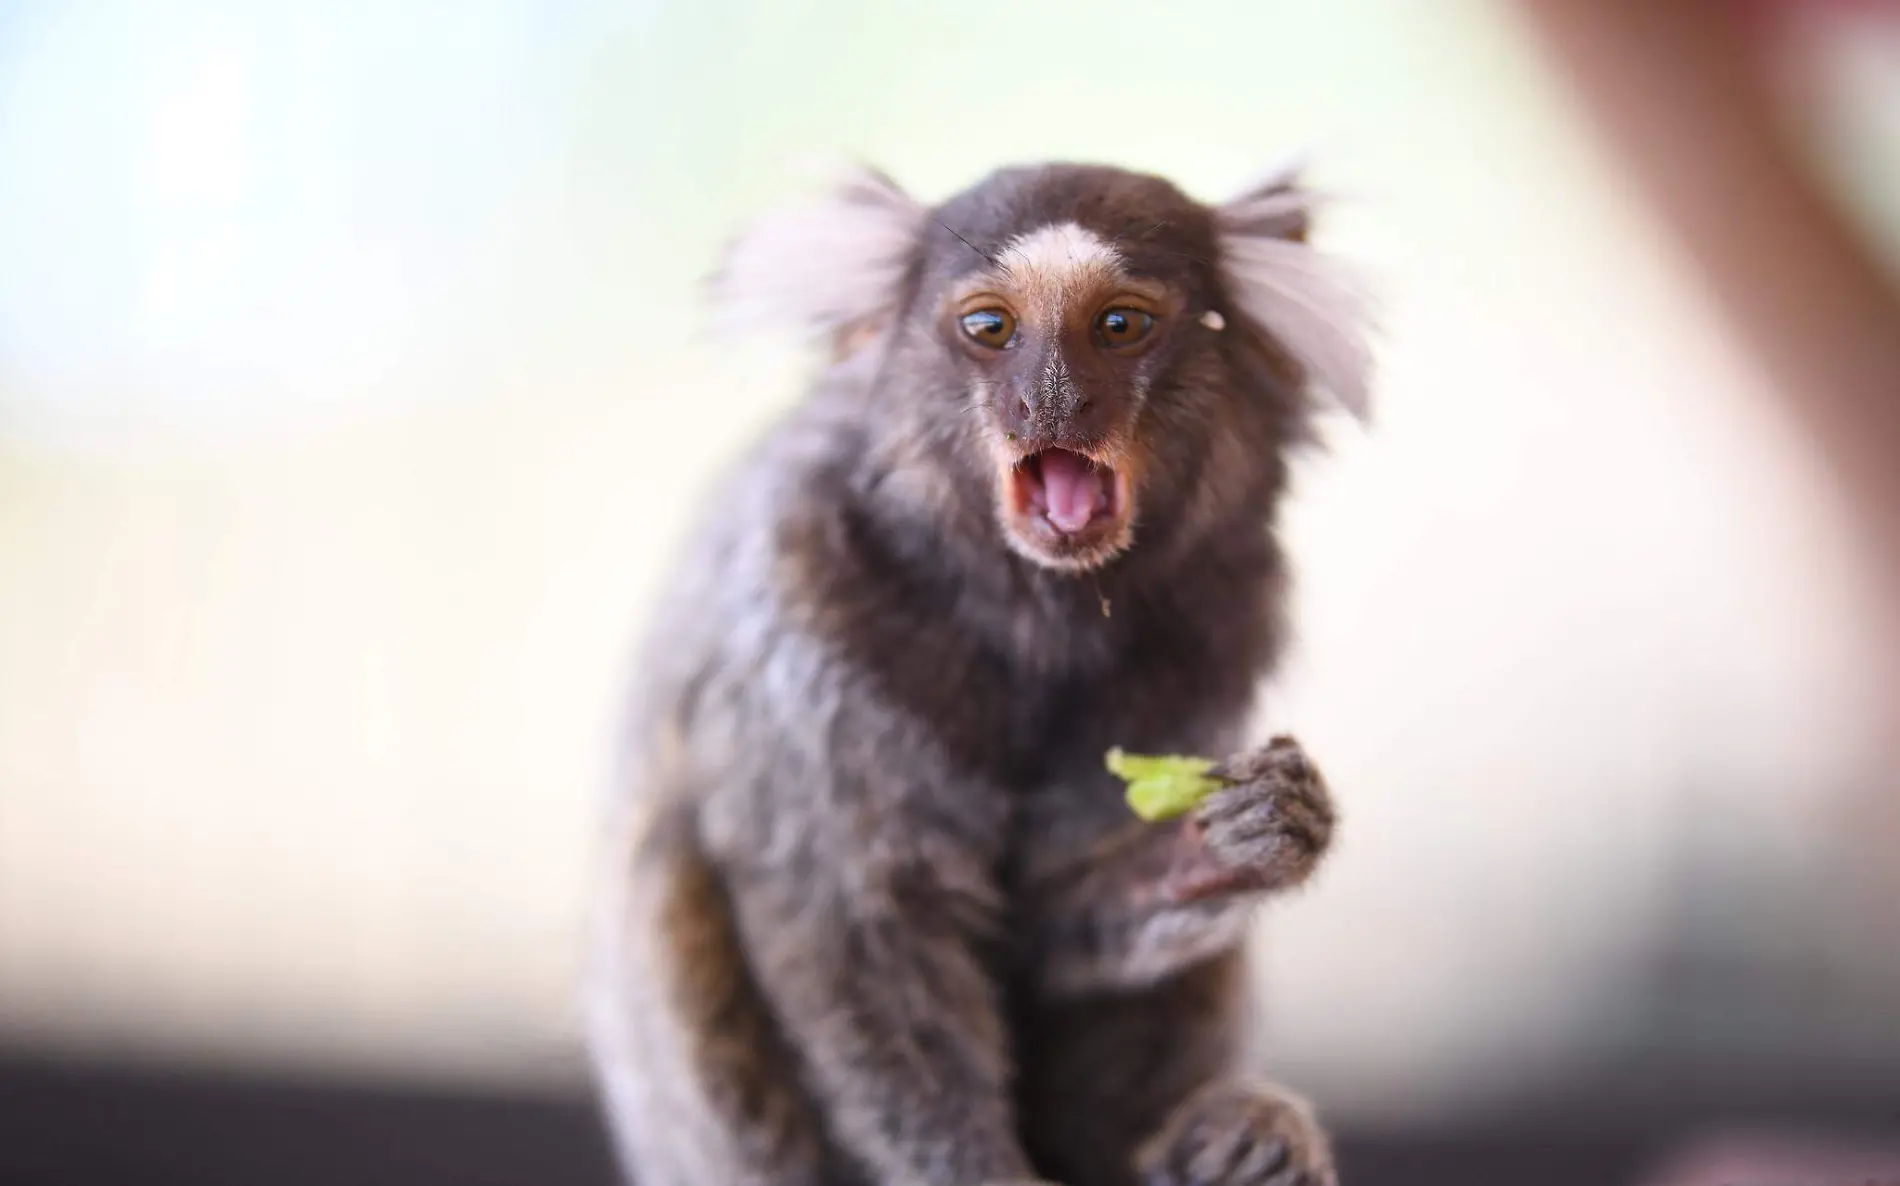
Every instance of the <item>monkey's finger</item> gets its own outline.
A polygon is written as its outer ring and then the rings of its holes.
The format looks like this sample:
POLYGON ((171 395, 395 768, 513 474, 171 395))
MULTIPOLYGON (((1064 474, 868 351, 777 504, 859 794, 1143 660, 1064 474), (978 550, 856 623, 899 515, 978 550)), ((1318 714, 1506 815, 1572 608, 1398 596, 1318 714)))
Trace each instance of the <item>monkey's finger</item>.
POLYGON ((1257 843, 1276 836, 1284 836, 1311 847, 1321 847, 1330 836, 1332 822, 1329 814, 1318 805, 1298 795, 1273 796, 1249 808, 1210 816, 1199 823, 1209 843, 1217 847, 1222 843, 1257 843))
POLYGON ((1275 770, 1288 772, 1310 772, 1316 779, 1317 771, 1301 745, 1289 735, 1279 735, 1263 746, 1243 754, 1233 756, 1217 764, 1210 773, 1235 782, 1255 781, 1275 770))
POLYGON ((1232 1168, 1221 1181, 1251 1186, 1256 1183, 1264 1186, 1282 1176, 1282 1171, 1290 1169, 1297 1174, 1298 1166, 1289 1166, 1291 1151, 1286 1141, 1273 1137, 1254 1136, 1246 1144, 1232 1168))

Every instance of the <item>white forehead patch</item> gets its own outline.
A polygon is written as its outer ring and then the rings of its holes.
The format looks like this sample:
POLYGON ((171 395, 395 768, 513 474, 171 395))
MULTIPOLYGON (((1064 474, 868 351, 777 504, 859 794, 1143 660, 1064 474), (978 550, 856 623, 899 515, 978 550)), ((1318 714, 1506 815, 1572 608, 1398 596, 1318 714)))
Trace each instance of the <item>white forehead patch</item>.
POLYGON ((999 253, 998 263, 1005 279, 1021 296, 1034 315, 1051 320, 1059 319, 1063 306, 1071 296, 1115 281, 1123 277, 1122 256, 1114 246, 1074 222, 1046 225, 1012 239, 999 253))

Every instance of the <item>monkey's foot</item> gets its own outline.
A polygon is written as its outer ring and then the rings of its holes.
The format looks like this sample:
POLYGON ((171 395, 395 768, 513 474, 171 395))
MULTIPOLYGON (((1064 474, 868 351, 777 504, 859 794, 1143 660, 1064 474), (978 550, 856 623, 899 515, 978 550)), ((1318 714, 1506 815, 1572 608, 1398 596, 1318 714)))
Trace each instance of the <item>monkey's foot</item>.
POLYGON ((1226 893, 1277 889, 1296 885, 1308 876, 1329 845, 1335 820, 1330 795, 1319 772, 1295 740, 1282 736, 1258 750, 1218 765, 1212 773, 1233 783, 1207 797, 1187 820, 1188 855, 1170 877, 1172 895, 1188 901, 1226 893))
POLYGON ((1338 1186, 1329 1143, 1306 1103, 1271 1086, 1221 1081, 1206 1087, 1179 1106, 1156 1135, 1137 1151, 1136 1166, 1143 1186, 1338 1186))

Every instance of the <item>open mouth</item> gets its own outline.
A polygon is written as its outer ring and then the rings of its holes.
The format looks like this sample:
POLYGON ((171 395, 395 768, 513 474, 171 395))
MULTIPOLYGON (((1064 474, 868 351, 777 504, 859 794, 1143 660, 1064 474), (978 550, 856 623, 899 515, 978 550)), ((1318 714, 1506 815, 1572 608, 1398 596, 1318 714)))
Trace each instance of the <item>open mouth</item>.
POLYGON ((1007 507, 1012 530, 1046 560, 1068 564, 1097 562, 1127 543, 1132 497, 1126 473, 1069 449, 1051 448, 1025 456, 1010 468, 1007 479, 1007 507))
POLYGON ((1069 450, 1051 449, 1030 455, 1016 466, 1012 475, 1021 493, 1023 511, 1041 518, 1059 534, 1071 537, 1085 532, 1096 520, 1114 517, 1118 498, 1117 472, 1069 450))

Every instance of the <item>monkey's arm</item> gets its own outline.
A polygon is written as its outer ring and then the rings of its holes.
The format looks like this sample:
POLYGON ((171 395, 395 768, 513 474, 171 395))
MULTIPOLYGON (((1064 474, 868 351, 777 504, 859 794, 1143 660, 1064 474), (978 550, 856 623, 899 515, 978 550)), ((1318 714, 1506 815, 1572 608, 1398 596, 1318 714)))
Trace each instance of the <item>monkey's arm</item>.
POLYGON ((1308 876, 1330 843, 1334 819, 1330 796, 1318 771, 1290 738, 1276 738, 1269 746, 1224 764, 1217 772, 1237 783, 1212 795, 1187 817, 1160 825, 1132 822, 1085 851, 1065 854, 1028 873, 1036 923, 1034 958, 1044 990, 1060 993, 1149 984, 1235 946, 1244 935, 1251 909, 1264 894, 1296 885, 1308 876))
POLYGON ((718 846, 736 916, 758 981, 828 1114, 837 1140, 865 1163, 880 1183, 964 1186, 1032 1180, 1033 1174, 1020 1146, 1010 1090, 1012 1068, 996 983, 976 952, 994 930, 999 900, 989 848, 1000 842, 998 802, 931 770, 916 739, 893 734, 889 721, 847 712, 833 735, 853 739, 849 753, 781 752, 751 791, 737 793, 709 822, 730 836, 718 846))

